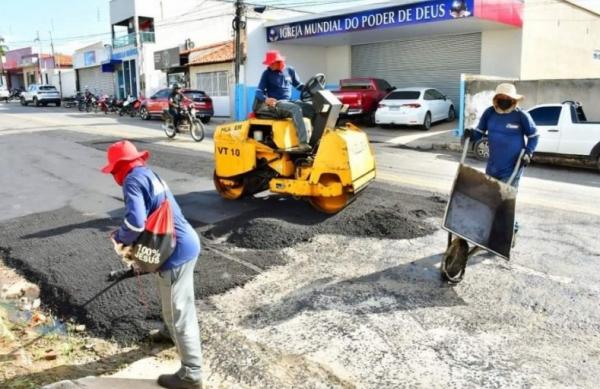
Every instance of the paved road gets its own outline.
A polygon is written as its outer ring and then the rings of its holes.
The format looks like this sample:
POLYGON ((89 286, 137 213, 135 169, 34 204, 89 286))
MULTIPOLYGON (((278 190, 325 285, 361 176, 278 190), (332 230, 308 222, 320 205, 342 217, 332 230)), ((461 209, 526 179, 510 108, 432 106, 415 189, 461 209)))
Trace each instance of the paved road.
MULTIPOLYGON (((439 281, 438 265, 446 234, 439 232, 415 239, 380 239, 325 233, 307 242, 255 256, 241 248, 225 253, 233 259, 221 266, 204 270, 209 289, 200 305, 207 365, 230 384, 245 387, 312 387, 322 384, 333 387, 595 387, 600 380, 600 311, 600 244, 598 237, 600 217, 600 175, 592 171, 538 166, 529 168, 522 182, 518 206, 522 229, 510 264, 484 254, 474 257, 464 282, 451 289, 439 281), (240 277, 226 288, 224 275, 240 277), (233 262, 236 258, 251 261, 248 265, 233 262)), ((156 169, 166 178, 200 231, 203 227, 260 207, 256 201, 225 203, 214 194, 210 177, 210 163, 213 146, 209 136, 200 145, 183 136, 173 141, 164 139, 157 121, 143 122, 138 119, 108 117, 51 107, 38 108, 0 104, 0 207, 0 226, 15 236, 1 236, 0 245, 20 245, 24 219, 52 225, 56 211, 69 206, 81 218, 118 217, 121 205, 119 189, 96 170, 104 161, 103 149, 110 140, 122 137, 136 139, 154 152, 156 169)), ((419 134, 412 131, 370 129, 378 161, 378 184, 402 196, 447 195, 458 163, 456 154, 409 151, 397 146, 419 134)), ((44 257, 48 236, 38 236, 37 254, 44 257)), ((69 256, 69 249, 56 245, 51 247, 69 256)), ((439 226, 439 217, 434 215, 426 221, 439 226)), ((79 236, 80 231, 62 232, 67 236, 79 236)))

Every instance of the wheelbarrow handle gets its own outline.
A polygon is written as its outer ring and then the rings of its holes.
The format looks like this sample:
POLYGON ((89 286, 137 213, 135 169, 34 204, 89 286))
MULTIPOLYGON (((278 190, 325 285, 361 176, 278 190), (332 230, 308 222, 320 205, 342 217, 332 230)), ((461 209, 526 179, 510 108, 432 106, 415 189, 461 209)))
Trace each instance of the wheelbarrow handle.
POLYGON ((512 185, 512 184, 518 173, 521 167, 522 161, 522 159, 526 151, 524 148, 520 151, 520 153, 516 163, 513 171, 508 181, 507 182, 508 185, 512 185))

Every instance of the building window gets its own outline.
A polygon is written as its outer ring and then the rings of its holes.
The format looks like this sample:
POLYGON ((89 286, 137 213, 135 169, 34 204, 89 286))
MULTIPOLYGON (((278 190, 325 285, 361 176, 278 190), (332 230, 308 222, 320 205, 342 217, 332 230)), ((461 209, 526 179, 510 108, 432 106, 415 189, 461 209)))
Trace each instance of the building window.
POLYGON ((204 91, 207 95, 212 96, 229 96, 229 79, 227 71, 221 71, 217 72, 197 73, 196 75, 197 89, 204 91))

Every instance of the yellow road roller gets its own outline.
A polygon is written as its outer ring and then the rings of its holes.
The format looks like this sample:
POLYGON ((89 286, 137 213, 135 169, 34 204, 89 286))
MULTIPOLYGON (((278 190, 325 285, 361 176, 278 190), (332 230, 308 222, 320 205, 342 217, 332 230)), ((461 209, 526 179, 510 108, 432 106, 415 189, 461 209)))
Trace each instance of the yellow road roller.
POLYGON ((307 82, 301 94, 302 101, 312 103, 314 114, 304 119, 310 138, 311 151, 297 151, 299 142, 294 124, 290 118, 277 118, 275 113, 267 114, 239 122, 225 124, 217 127, 214 134, 215 158, 214 184, 217 191, 224 199, 235 200, 267 190, 308 200, 313 207, 322 212, 331 214, 339 212, 363 189, 376 177, 375 159, 366 133, 350 123, 335 127, 343 104, 332 93, 324 88, 325 76, 319 73, 307 82))

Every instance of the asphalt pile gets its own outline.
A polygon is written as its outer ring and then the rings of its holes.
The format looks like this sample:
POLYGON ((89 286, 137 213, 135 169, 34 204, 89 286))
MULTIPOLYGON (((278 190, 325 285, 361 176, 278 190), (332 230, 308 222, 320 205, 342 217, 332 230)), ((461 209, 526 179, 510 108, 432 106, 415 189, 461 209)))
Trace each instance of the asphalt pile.
POLYGON ((225 238, 227 242, 238 247, 253 249, 280 249, 309 241, 317 234, 332 234, 368 238, 395 239, 408 239, 428 235, 439 227, 426 220, 430 217, 442 216, 445 200, 436 196, 427 197, 410 193, 399 193, 388 190, 382 185, 372 185, 363 192, 345 209, 334 215, 326 215, 311 209, 308 203, 289 198, 272 198, 264 201, 264 205, 256 210, 223 222, 208 231, 206 235, 212 238, 225 238))
MULTIPOLYGON (((40 287, 42 303, 58 317, 64 320, 74 319, 78 323, 86 325, 86 329, 93 335, 117 341, 123 345, 142 340, 150 329, 159 327, 161 322, 158 292, 152 274, 144 275, 115 282, 107 280, 107 276, 111 271, 123 268, 121 261, 116 255, 109 240, 109 233, 118 227, 120 219, 101 218, 97 219, 87 217, 68 206, 54 211, 31 215, 0 224, 0 257, 10 266, 40 287)), ((280 264, 276 253, 250 251, 244 255, 244 261, 254 268, 225 258, 205 245, 195 270, 195 292, 198 299, 222 293, 232 288, 242 285, 250 280, 257 274, 257 270, 280 264)))

